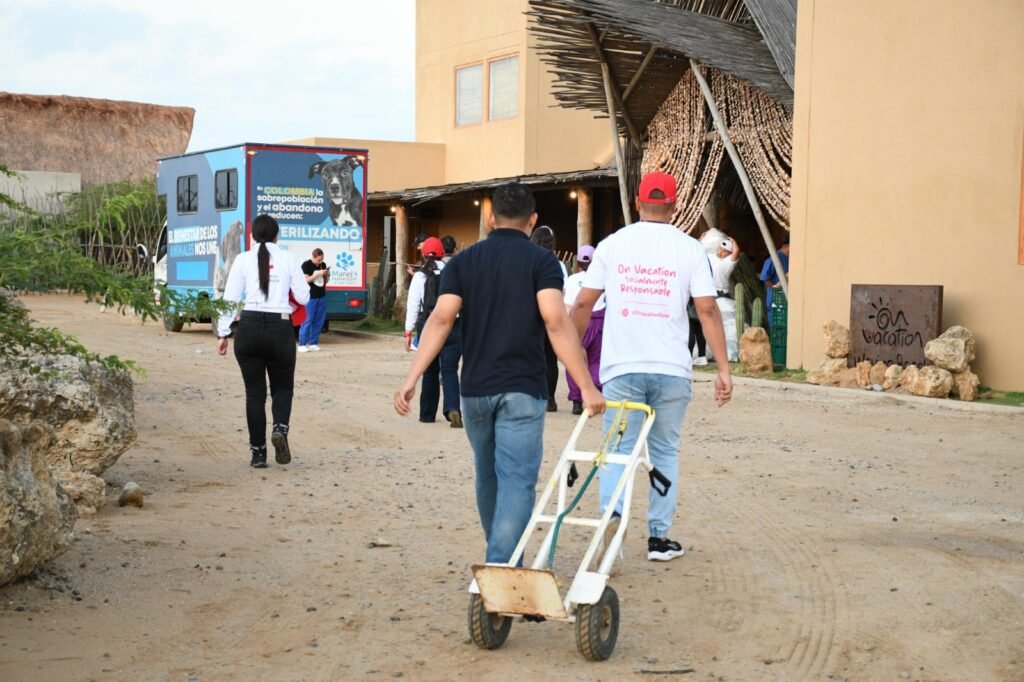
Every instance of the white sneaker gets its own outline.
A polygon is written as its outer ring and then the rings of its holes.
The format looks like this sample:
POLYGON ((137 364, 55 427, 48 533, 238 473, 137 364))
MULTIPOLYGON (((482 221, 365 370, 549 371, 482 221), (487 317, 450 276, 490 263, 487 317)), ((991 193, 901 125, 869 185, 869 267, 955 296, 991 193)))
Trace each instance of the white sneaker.
POLYGON ((708 365, 708 361, 706 357, 702 356, 698 356, 693 359, 693 366, 704 366, 708 365))
POLYGON ((301 353, 305 353, 308 352, 307 346, 299 345, 297 350, 301 353))
POLYGON ((309 346, 309 351, 318 352, 321 350, 319 346, 315 344, 309 346))

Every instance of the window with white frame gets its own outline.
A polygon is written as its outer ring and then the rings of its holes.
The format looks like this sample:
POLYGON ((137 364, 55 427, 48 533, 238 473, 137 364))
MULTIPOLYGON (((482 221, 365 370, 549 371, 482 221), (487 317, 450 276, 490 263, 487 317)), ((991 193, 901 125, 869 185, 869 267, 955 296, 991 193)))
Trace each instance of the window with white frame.
POLYGON ((483 64, 477 64, 456 69, 456 125, 460 126, 478 124, 482 122, 483 110, 483 64))
POLYGON ((519 67, 518 56, 511 56, 489 61, 489 106, 488 119, 493 121, 513 118, 518 115, 518 101, 519 67))

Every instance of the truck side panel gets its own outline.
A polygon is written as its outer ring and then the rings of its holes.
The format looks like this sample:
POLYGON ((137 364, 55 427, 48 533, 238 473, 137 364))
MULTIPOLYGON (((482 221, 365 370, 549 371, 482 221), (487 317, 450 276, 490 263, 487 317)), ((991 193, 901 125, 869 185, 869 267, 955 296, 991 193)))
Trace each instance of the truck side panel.
POLYGON ((244 189, 247 185, 244 148, 236 147, 160 160, 158 165, 157 192, 167 198, 167 284, 170 289, 205 293, 213 297, 222 296, 229 270, 236 256, 246 248, 246 225, 244 189))
POLYGON ((276 218, 281 228, 278 245, 292 252, 302 261, 309 259, 316 248, 322 249, 331 274, 326 295, 328 319, 360 319, 366 315, 366 261, 364 228, 366 220, 366 152, 358 150, 337 150, 250 145, 248 149, 249 171, 249 203, 251 217, 266 213, 276 218))

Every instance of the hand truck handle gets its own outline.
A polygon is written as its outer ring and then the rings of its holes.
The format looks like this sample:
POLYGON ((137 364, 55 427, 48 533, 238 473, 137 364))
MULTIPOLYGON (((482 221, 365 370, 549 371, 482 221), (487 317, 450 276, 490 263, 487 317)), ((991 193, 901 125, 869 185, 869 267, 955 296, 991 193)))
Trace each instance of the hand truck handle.
POLYGON ((606 408, 618 409, 618 408, 622 407, 626 410, 639 410, 644 412, 649 416, 653 413, 653 409, 650 406, 643 403, 631 401, 606 401, 606 408))
POLYGON ((666 496, 672 484, 670 480, 655 467, 652 467, 649 471, 649 475, 651 487, 662 497, 666 496))

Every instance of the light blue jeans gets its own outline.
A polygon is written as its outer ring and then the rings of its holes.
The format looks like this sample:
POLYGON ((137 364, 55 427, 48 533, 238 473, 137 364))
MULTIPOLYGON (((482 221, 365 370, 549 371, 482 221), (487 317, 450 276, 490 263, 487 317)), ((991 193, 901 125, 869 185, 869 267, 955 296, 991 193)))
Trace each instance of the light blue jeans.
POLYGON ((543 429, 547 400, 520 393, 504 393, 485 397, 462 397, 462 411, 465 430, 475 455, 477 507, 487 543, 486 562, 508 563, 527 525, 534 505, 537 477, 543 454, 543 429))
MULTIPOLYGON (((654 466, 671 481, 672 485, 666 496, 662 497, 649 485, 648 523, 650 536, 665 538, 672 524, 678 496, 678 462, 680 434, 687 406, 692 397, 691 379, 661 374, 637 374, 620 375, 605 383, 601 392, 607 400, 625 400, 646 403, 655 410, 656 416, 647 440, 651 460, 654 466)), ((607 507, 624 469, 622 465, 609 465, 600 474, 600 507, 602 514, 607 507)), ((628 427, 616 451, 628 455, 634 447, 645 415, 637 410, 628 413, 628 427)), ((610 408, 605 412, 604 425, 606 432, 613 423, 616 411, 610 408)), ((621 514, 621 499, 616 510, 621 514)), ((644 482, 640 481, 635 485, 642 486, 644 482)))

